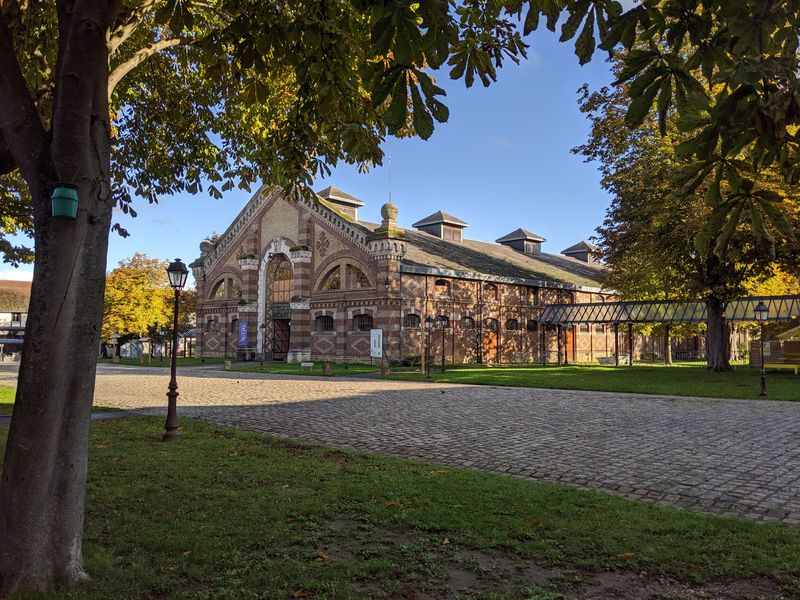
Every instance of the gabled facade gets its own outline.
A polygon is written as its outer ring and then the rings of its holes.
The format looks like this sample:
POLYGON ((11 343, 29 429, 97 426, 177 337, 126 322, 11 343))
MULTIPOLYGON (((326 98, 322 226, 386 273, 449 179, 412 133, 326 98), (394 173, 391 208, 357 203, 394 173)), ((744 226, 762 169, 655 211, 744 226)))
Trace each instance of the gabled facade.
POLYGON ((405 230, 397 225, 398 209, 392 204, 383 205, 381 225, 358 220, 358 209, 364 202, 331 186, 315 197, 288 199, 277 189, 264 187, 253 197, 218 241, 201 243, 201 256, 191 265, 198 285, 198 344, 201 355, 222 355, 290 361, 321 360, 362 362, 369 360, 370 328, 383 329, 385 356, 393 361, 415 361, 423 352, 424 320, 431 315, 438 325, 431 338, 433 359, 449 363, 478 362, 539 362, 545 349, 550 362, 579 360, 581 348, 607 344, 607 330, 565 331, 558 341, 555 331, 542 333, 536 321, 547 303, 599 301, 605 297, 598 286, 603 266, 570 257, 542 253, 539 246, 544 239, 521 228, 498 244, 465 239, 466 222, 440 211, 413 224, 418 230, 405 230))

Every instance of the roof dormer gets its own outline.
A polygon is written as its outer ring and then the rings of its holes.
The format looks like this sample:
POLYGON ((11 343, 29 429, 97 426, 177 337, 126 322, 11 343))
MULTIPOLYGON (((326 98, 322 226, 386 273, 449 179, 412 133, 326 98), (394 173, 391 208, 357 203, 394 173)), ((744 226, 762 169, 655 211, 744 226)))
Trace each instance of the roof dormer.
POLYGON ((561 254, 584 262, 593 264, 599 262, 598 257, 599 251, 598 247, 584 240, 562 251, 561 254))
POLYGON ((547 241, 543 237, 524 229, 520 228, 497 239, 496 243, 507 246, 515 250, 528 254, 539 254, 541 251, 541 243, 547 241))
POLYGON ((440 210, 411 225, 415 228, 445 240, 463 242, 463 231, 469 224, 459 219, 440 210))
POLYGON ((332 186, 330 186, 316 193, 328 204, 328 205, 341 214, 352 221, 358 221, 358 208, 365 205, 365 202, 332 186))

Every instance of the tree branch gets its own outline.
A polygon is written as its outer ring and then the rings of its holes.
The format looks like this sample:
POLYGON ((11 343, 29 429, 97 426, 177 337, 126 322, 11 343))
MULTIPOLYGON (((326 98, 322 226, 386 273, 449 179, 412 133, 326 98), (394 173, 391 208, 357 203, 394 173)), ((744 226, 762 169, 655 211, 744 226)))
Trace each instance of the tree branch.
POLYGON ((118 83, 131 71, 148 58, 161 51, 168 48, 180 45, 190 45, 196 43, 197 39, 193 38, 180 37, 161 40, 137 51, 130 58, 116 66, 109 75, 108 94, 110 100, 114 90, 118 83))
POLYGON ((136 30, 143 21, 147 13, 151 11, 160 0, 145 0, 142 4, 132 10, 125 21, 111 31, 107 44, 108 48, 109 57, 113 55, 116 51, 136 30))
POLYGON ((0 14, 0 161, 4 159, 3 147, 12 158, 12 161, 21 168, 25 178, 33 178, 37 175, 39 158, 43 149, 46 145, 47 135, 39 118, 36 106, 29 92, 14 50, 12 36, 4 17, 0 14))

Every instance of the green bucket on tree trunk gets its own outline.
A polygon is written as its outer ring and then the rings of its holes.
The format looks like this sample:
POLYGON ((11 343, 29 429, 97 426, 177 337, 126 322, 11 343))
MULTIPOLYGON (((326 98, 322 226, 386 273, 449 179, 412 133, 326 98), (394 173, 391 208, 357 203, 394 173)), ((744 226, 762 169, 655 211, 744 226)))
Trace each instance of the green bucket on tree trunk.
POLYGON ((61 183, 56 185, 51 195, 52 209, 52 216, 75 219, 77 214, 78 200, 79 200, 76 186, 61 183))

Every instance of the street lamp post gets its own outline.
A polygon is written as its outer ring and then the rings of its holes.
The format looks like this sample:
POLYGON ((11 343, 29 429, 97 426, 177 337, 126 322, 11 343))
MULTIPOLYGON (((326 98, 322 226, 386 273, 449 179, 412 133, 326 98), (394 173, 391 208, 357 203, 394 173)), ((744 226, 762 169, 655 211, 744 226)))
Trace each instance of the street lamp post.
POLYGON ((764 362, 764 324, 769 315, 769 308, 760 300, 754 310, 755 318, 760 327, 760 360, 761 364, 760 375, 760 396, 767 396, 765 365, 764 362))
POLYGON ((425 363, 426 365, 426 376, 429 380, 431 377, 431 352, 430 350, 432 329, 434 324, 434 320, 432 316, 427 316, 424 323, 426 334, 426 345, 425 349, 426 359, 425 363))
POLYGON ((176 259, 166 268, 170 284, 174 291, 174 307, 172 341, 171 374, 167 395, 168 399, 168 410, 166 422, 164 427, 165 431, 161 441, 177 441, 181 436, 178 431, 177 408, 178 387, 176 377, 176 365, 178 340, 177 336, 179 303, 180 291, 185 284, 188 274, 188 269, 180 259, 176 259))
POLYGON ((266 323, 262 322, 259 326, 261 333, 261 353, 260 365, 263 369, 264 364, 266 348, 266 323))

